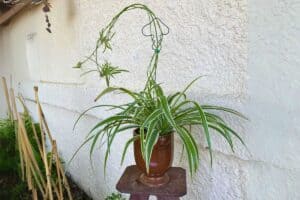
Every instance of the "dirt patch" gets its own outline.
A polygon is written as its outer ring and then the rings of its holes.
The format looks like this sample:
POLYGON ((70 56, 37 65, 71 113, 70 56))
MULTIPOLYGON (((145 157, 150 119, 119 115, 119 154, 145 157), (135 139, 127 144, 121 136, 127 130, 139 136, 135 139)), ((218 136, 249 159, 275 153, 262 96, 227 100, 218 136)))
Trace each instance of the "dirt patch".
MULTIPOLYGON (((32 198, 31 192, 27 189, 26 183, 22 182, 17 174, 11 174, 8 173, 4 174, 0 174, 0 199, 11 200, 31 200, 32 198)), ((69 177, 68 178, 70 187, 72 194, 74 200, 92 200, 82 189, 78 187, 76 183, 69 177)))

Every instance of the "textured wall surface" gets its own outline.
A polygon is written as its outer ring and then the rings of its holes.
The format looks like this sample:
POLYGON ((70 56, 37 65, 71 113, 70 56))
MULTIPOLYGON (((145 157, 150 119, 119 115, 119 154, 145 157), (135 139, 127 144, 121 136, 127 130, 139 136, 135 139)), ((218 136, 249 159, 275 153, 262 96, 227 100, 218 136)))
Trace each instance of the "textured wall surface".
MULTIPOLYGON (((270 0, 214 0, 210 1, 198 0, 181 1, 177 0, 143 0, 170 28, 170 33, 165 39, 160 59, 158 78, 168 92, 180 90, 190 81, 199 75, 206 75, 189 91, 190 97, 204 103, 212 103, 231 107, 241 111, 251 119, 248 123, 229 116, 224 116, 231 125, 241 133, 248 146, 249 152, 236 141, 236 154, 232 153, 222 138, 213 137, 214 165, 210 168, 208 155, 201 130, 194 130, 195 134, 199 134, 199 145, 201 149, 201 164, 198 172, 193 179, 188 177, 188 194, 182 199, 191 200, 235 200, 239 199, 260 200, 300 199, 300 127, 300 78, 300 40, 300 1, 270 0)), ((105 0, 93 0, 63 1, 53 0, 53 9, 50 15, 53 34, 46 33, 43 15, 39 9, 32 9, 21 14, 7 26, 0 29, 0 75, 13 75, 13 85, 26 99, 32 114, 36 114, 33 99, 33 86, 38 85, 40 89, 40 97, 51 129, 58 142, 59 151, 64 160, 68 161, 81 143, 91 126, 110 114, 102 110, 94 110, 84 117, 75 131, 71 129, 80 112, 93 105, 93 99, 105 86, 104 81, 93 75, 81 78, 80 72, 71 68, 81 58, 89 53, 93 47, 100 28, 107 24, 116 12, 133 1, 125 0, 121 2, 105 0)), ((141 89, 144 83, 147 64, 152 53, 150 40, 141 36, 141 28, 147 21, 143 13, 139 11, 125 15, 116 26, 117 33, 113 42, 113 52, 106 53, 101 59, 108 59, 114 64, 127 69, 131 72, 114 80, 114 84, 128 87, 132 89, 141 89)), ((103 150, 99 149, 94 153, 92 165, 89 160, 88 146, 82 149, 68 169, 74 179, 89 194, 95 199, 101 200, 109 193, 115 191, 115 185, 126 165, 133 164, 132 148, 129 152, 124 165, 120 167, 120 159, 125 139, 130 137, 131 132, 127 132, 117 138, 108 163, 109 175, 103 176, 103 150)), ((108 96, 102 99, 104 103, 118 103, 128 100, 120 96, 108 96)), ((174 165, 187 167, 186 162, 179 162, 180 142, 177 138, 174 165)), ((0 95, 0 116, 4 115, 3 95, 0 95)))

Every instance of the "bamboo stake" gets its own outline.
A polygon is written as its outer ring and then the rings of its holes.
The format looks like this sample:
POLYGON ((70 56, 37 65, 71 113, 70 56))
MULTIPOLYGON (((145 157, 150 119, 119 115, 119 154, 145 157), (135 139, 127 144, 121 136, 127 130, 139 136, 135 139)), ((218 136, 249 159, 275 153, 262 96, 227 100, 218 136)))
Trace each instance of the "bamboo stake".
MULTIPOLYGON (((53 138, 48 125, 46 119, 41 105, 38 98, 36 98, 36 101, 38 108, 40 111, 42 121, 42 125, 45 129, 45 134, 47 134, 49 138, 50 142, 52 146, 52 153, 51 156, 53 154, 58 156, 57 152, 57 150, 55 154, 55 152, 53 152, 54 149, 57 149, 57 147, 54 139, 53 138)), ((50 159, 50 164, 49 169, 50 174, 52 171, 52 159, 50 159)), ((60 195, 63 199, 63 191, 61 186, 60 187, 60 195)), ((38 89, 39 88, 35 87, 36 97, 38 97, 38 89)), ((57 174, 59 179, 59 185, 61 185, 61 180, 60 175, 61 174, 57 174)), ((58 158, 58 162, 60 162, 59 160, 58 158)), ((58 197, 59 199, 59 194, 58 197)))
MULTIPOLYGON (((40 170, 38 167, 38 166, 35 159, 33 160, 32 161, 32 156, 30 156, 32 153, 32 148, 31 151, 30 151, 26 143, 23 143, 23 148, 24 156, 26 159, 27 157, 25 166, 26 166, 28 171, 32 170, 31 171, 38 187, 43 196, 45 196, 45 192, 44 189, 47 189, 46 186, 44 179, 40 170)), ((31 179, 31 173, 26 171, 27 177, 27 181, 28 179, 30 186, 31 184, 29 179, 31 179)), ((20 139, 23 141, 25 140, 24 135, 23 133, 23 138, 21 135, 20 139)), ((35 189, 34 187, 33 189, 35 189)))
POLYGON ((19 153, 21 168, 22 179, 24 182, 25 178, 24 160, 23 158, 22 147, 20 137, 20 133, 21 129, 16 127, 19 126, 18 119, 18 113, 16 105, 15 97, 14 92, 14 91, 11 87, 10 92, 10 94, 13 114, 16 124, 15 128, 16 142, 18 146, 19 150, 19 153))
MULTIPOLYGON (((60 193, 56 183, 51 179, 52 186, 54 189, 54 191, 58 199, 59 200, 60 200, 60 193)), ((52 172, 52 167, 54 163, 53 164, 53 160, 54 150, 52 145, 51 155, 50 156, 50 160, 49 171, 52 172)), ((58 182, 59 184, 59 181, 58 182)))
MULTIPOLYGON (((47 167, 45 165, 46 172, 47 184, 45 181, 38 164, 35 158, 31 144, 29 140, 27 131, 22 117, 17 111, 16 101, 13 89, 11 87, 10 92, 9 98, 12 107, 11 109, 12 113, 11 114, 13 118, 17 120, 18 127, 17 132, 17 142, 19 149, 22 173, 22 179, 24 180, 26 174, 26 179, 29 189, 32 190, 32 196, 34 200, 38 199, 37 192, 36 185, 41 193, 43 195, 44 199, 53 198, 52 187, 58 200, 63 200, 63 189, 62 182, 66 189, 68 194, 69 199, 72 200, 72 197, 69 185, 63 169, 61 165, 58 153, 56 141, 54 140, 52 136, 43 112, 41 105, 39 101, 37 92, 39 91, 35 88, 36 95, 36 100, 38 107, 38 111, 41 131, 42 141, 38 138, 36 129, 33 123, 31 121, 31 125, 34 135, 34 139, 36 140, 42 160, 47 167), (45 145, 46 139, 47 134, 52 145, 51 158, 48 166, 48 160, 45 145), (53 158, 54 158, 58 181, 57 185, 51 178, 51 174, 53 158), (33 180, 35 180, 35 184, 34 184, 33 180), (50 181, 50 187, 48 186, 50 181)), ((19 99, 24 108, 24 112, 28 114, 28 110, 25 104, 24 100, 20 95, 19 99)))
POLYGON ((20 95, 19 93, 18 98, 23 107, 24 111, 24 113, 29 113, 29 111, 26 105, 25 104, 25 100, 21 94, 20 95))
POLYGON ((22 180, 25 181, 25 173, 24 162, 25 162, 23 158, 23 153, 22 153, 23 151, 21 141, 21 135, 20 131, 21 131, 18 127, 18 131, 17 135, 18 133, 17 139, 19 151, 19 153, 21 165, 22 180))
POLYGON ((58 200, 60 200, 59 196, 59 192, 56 184, 55 184, 53 180, 51 180, 52 185, 54 189, 54 191, 56 195, 58 200))
POLYGON ((41 111, 38 95, 38 87, 34 87, 35 94, 35 98, 38 106, 38 115, 40 124, 42 140, 42 144, 43 156, 42 155, 44 162, 44 166, 45 166, 47 182, 48 192, 50 200, 53 200, 53 197, 51 184, 50 173, 47 158, 45 143, 45 137, 43 129, 43 124, 42 109, 41 111))
POLYGON ((61 176, 59 167, 58 162, 60 162, 59 155, 58 157, 57 150, 57 145, 55 140, 54 139, 53 144, 54 144, 52 148, 53 148, 55 160, 56 166, 57 175, 59 187, 59 195, 60 199, 63 199, 63 191, 61 179, 61 176))
MULTIPOLYGON (((37 143, 40 154, 41 155, 43 155, 42 147, 40 139, 38 137, 36 128, 33 122, 34 121, 31 121, 31 125, 34 135, 34 137, 37 143)), ((25 102, 24 98, 20 95, 19 94, 18 98, 23 107, 25 113, 26 112, 28 115, 29 111, 25 103, 25 102)))
MULTIPOLYGON (((11 87, 10 92, 10 94, 13 113, 15 119, 17 119, 19 127, 18 130, 17 137, 19 149, 20 158, 21 164, 22 178, 24 181, 24 167, 23 154, 27 155, 26 157, 28 157, 28 153, 27 152, 26 147, 20 145, 20 141, 25 141, 24 136, 25 133, 26 137, 28 136, 27 132, 23 133, 23 134, 19 131, 25 130, 26 132, 25 126, 23 130, 21 123, 20 125, 19 122, 22 121, 20 122, 24 124, 24 123, 20 116, 17 112, 16 102, 14 92, 14 91, 11 87)), ((31 170, 33 175, 40 190, 43 195, 44 193, 42 186, 39 184, 41 184, 41 180, 38 179, 42 179, 42 175, 40 172, 39 175, 40 178, 38 178, 38 174, 37 176, 36 171, 32 165, 32 160, 31 162, 27 159, 26 158, 26 163, 27 169, 26 173, 29 189, 35 190, 35 188, 33 186, 31 178, 31 174, 30 170, 31 170)), ((23 102, 24 109, 25 111, 25 105, 23 102)), ((24 144, 25 146, 28 145, 29 144, 24 144)), ((32 149, 28 150, 30 151, 31 150, 32 152, 32 149)), ((37 163, 36 166, 37 168, 37 163)))
POLYGON ((53 138, 52 136, 48 125, 41 107, 40 103, 38 101, 38 105, 41 111, 43 120, 43 124, 45 128, 47 133, 48 133, 49 139, 52 145, 53 151, 54 149, 54 153, 56 156, 56 164, 60 170, 63 178, 64 185, 67 190, 68 195, 70 200, 72 200, 73 199, 71 193, 67 178, 65 177, 65 173, 61 165, 58 154, 56 142, 53 138))
POLYGON ((29 190, 32 190, 33 188, 31 179, 30 168, 30 164, 29 159, 26 155, 25 157, 25 163, 27 163, 25 166, 26 172, 27 182, 29 190))
MULTIPOLYGON (((45 131, 49 137, 49 139, 52 145, 53 145, 53 138, 48 125, 44 114, 43 110, 39 101, 37 101, 37 105, 39 110, 40 110, 41 114, 41 118, 42 118, 43 125, 46 131, 45 131)), ((38 89, 36 93, 37 93, 38 96, 38 89)))
MULTIPOLYGON (((37 135, 37 132, 34 124, 31 120, 31 125, 34 135, 34 137, 37 143, 40 154, 43 155, 43 153, 40 140, 37 135)), ((29 113, 27 106, 25 105, 25 101, 23 97, 20 94, 18 98, 23 107, 24 111, 24 112, 29 113)))
MULTIPOLYGON (((32 149, 30 141, 29 143, 28 135, 25 128, 23 120, 20 115, 21 114, 18 114, 19 128, 21 130, 20 134, 21 132, 20 140, 22 141, 23 147, 24 157, 29 159, 30 160, 26 160, 26 166, 31 166, 31 170, 36 179, 36 183, 41 182, 42 185, 43 185, 43 188, 47 189, 44 179, 37 162, 33 154, 33 150, 32 149)), ((45 195, 45 193, 42 189, 40 189, 42 194, 45 195)), ((26 174, 29 176, 30 176, 30 174, 26 174)), ((42 186, 41 187, 39 188, 42 188, 42 186)))
POLYGON ((35 180, 36 180, 36 183, 38 187, 40 192, 41 192, 44 197, 45 195, 45 191, 44 191, 46 187, 45 185, 44 187, 40 184, 42 184, 40 179, 42 179, 42 177, 39 178, 36 172, 35 173, 35 169, 32 167, 31 166, 31 170, 35 180))
POLYGON ((12 115, 14 120, 18 119, 17 118, 17 108, 15 98, 14 91, 11 87, 10 92, 10 96, 11 100, 9 101, 11 101, 12 109, 12 115))
MULTIPOLYGON (((63 169, 59 160, 58 159, 57 164, 60 170, 63 180, 64 185, 67 191, 68 196, 69 200, 73 200, 72 193, 71 193, 69 184, 67 179, 65 175, 65 173, 63 169)), ((57 149, 55 153, 58 155, 57 149)))
POLYGON ((62 178, 63 178, 63 182, 68 194, 69 199, 71 200, 73 199, 72 196, 68 182, 67 178, 65 177, 65 173, 61 165, 58 152, 57 150, 57 146, 56 141, 51 138, 53 138, 50 131, 42 110, 40 103, 38 103, 41 109, 44 125, 48 134, 50 140, 52 144, 52 149, 56 159, 56 164, 60 170, 62 178))
POLYGON ((37 193, 36 189, 33 189, 32 193, 33 197, 33 200, 38 200, 37 193))
POLYGON ((34 134, 34 137, 37 143, 40 154, 41 156, 43 153, 40 141, 37 135, 37 132, 35 126, 33 122, 31 122, 32 129, 34 134))
POLYGON ((8 112, 10 119, 13 119, 11 105, 9 97, 9 94, 7 84, 5 77, 2 77, 2 86, 5 94, 8 110, 8 112))
POLYGON ((22 132, 23 131, 21 127, 20 121, 18 121, 19 123, 20 136, 19 139, 21 142, 21 148, 24 154, 25 171, 26 175, 26 179, 29 190, 32 190, 33 188, 31 177, 31 175, 30 171, 32 166, 31 165, 30 159, 27 151, 26 150, 26 144, 24 143, 22 132))
MULTIPOLYGON (((42 140, 42 146, 45 141, 46 133, 49 138, 50 142, 52 146, 52 155, 54 156, 56 167, 58 179, 59 189, 59 195, 57 192, 57 188, 53 186, 54 190, 57 195, 58 199, 63 199, 63 192, 62 181, 67 192, 69 200, 73 200, 73 198, 70 189, 69 184, 59 158, 56 141, 53 138, 46 120, 43 110, 38 97, 38 87, 34 87, 35 95, 35 97, 38 109, 38 113, 40 124, 41 130, 43 130, 42 138, 45 137, 42 140), (41 129, 44 128, 45 130, 41 129)), ((48 168, 52 169, 52 165, 48 168)))
POLYGON ((53 146, 50 154, 49 163, 49 169, 52 173, 53 159, 53 153, 54 155, 53 150, 53 146))
POLYGON ((27 136, 28 135, 26 130, 25 127, 23 120, 23 118, 22 120, 20 114, 18 114, 19 122, 20 126, 19 126, 21 129, 21 133, 23 133, 21 138, 24 145, 24 148, 28 155, 30 159, 31 160, 34 167, 37 171, 40 177, 42 177, 42 174, 40 170, 37 162, 34 156, 32 148, 29 140, 27 136))

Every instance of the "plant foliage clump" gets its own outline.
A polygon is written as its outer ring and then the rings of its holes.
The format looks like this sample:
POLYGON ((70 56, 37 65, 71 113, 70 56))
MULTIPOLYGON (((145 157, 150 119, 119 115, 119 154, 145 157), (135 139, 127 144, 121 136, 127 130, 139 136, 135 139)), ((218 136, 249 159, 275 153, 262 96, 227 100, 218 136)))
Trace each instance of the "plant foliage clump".
POLYGON ((112 193, 112 194, 106 197, 105 200, 126 200, 125 197, 124 199, 120 193, 114 194, 116 193, 112 193))
POLYGON ((10 172, 15 172, 17 171, 18 155, 16 149, 15 127, 14 122, 9 119, 1 119, 0 122, 0 171, 1 173, 10 172))
POLYGON ((149 23, 144 26, 142 30, 143 35, 151 37, 153 53, 148 66, 147 79, 144 89, 138 92, 122 87, 114 87, 107 84, 108 87, 97 96, 96 100, 100 99, 103 95, 116 91, 120 92, 129 96, 132 100, 127 103, 119 105, 97 105, 83 112, 75 124, 76 125, 79 119, 89 110, 102 107, 117 110, 117 113, 99 122, 89 133, 86 140, 83 145, 91 141, 90 155, 93 151, 97 142, 106 136, 107 148, 105 158, 105 166, 115 137, 125 130, 132 129, 139 129, 140 134, 131 138, 127 141, 123 152, 122 161, 123 162, 128 146, 138 139, 140 139, 141 145, 141 150, 148 172, 152 151, 154 146, 158 140, 159 136, 169 134, 173 132, 177 133, 182 142, 187 155, 190 170, 190 174, 195 173, 199 165, 199 153, 197 144, 195 140, 195 134, 191 130, 192 125, 202 127, 209 151, 212 165, 212 157, 211 130, 225 138, 233 152, 233 137, 235 137, 244 144, 242 137, 228 125, 223 118, 216 114, 215 111, 220 111, 235 115, 242 118, 248 119, 237 111, 230 108, 212 105, 201 105, 200 103, 188 98, 187 90, 201 77, 197 78, 188 84, 183 90, 167 95, 156 79, 158 65, 158 61, 162 45, 163 38, 169 31, 168 27, 146 6, 142 4, 133 4, 120 11, 105 28, 100 31, 100 36, 96 44, 96 48, 88 58, 89 59, 97 60, 98 50, 101 45, 105 51, 112 48, 110 42, 114 35, 112 30, 121 15, 126 12, 131 10, 138 9, 144 10, 149 18, 149 23), (146 27, 149 32, 145 33, 146 27))
MULTIPOLYGON (((0 119, 0 172, 19 172, 20 162, 19 154, 17 146, 17 135, 16 137, 17 129, 17 125, 15 121, 10 119, 0 119)), ((32 126, 32 120, 30 116, 26 111, 23 115, 23 118, 25 123, 25 127, 27 131, 30 142, 31 143, 36 154, 37 156, 38 150, 38 146, 36 141, 34 137, 34 134, 32 126)), ((40 136, 39 124, 34 124, 36 131, 37 129, 37 134, 40 136)))
MULTIPOLYGON (((22 181, 20 161, 19 152, 17 144, 17 135, 18 127, 16 121, 9 119, 0 119, 0 173, 5 177, 10 177, 12 183, 2 186, 6 188, 0 191, 0 198, 9 199, 30 199, 32 196, 28 195, 26 183, 22 181)), ((34 156, 35 156, 38 162, 39 166, 42 166, 43 164, 41 160, 38 156, 38 147, 34 136, 32 124, 32 120, 29 114, 26 111, 22 116, 25 123, 25 127, 27 131, 29 140, 33 147, 34 152, 34 156)), ((40 132, 38 124, 34 124, 36 130, 38 135, 40 136, 40 132)))

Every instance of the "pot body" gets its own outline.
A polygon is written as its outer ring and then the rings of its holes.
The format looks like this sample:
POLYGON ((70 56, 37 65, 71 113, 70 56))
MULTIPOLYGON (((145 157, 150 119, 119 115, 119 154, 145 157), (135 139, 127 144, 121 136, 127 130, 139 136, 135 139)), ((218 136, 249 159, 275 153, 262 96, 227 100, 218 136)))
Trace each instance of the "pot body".
MULTIPOLYGON (((142 156, 140 143, 140 139, 136 140, 134 143, 134 155, 137 167, 143 172, 143 173, 140 179, 144 183, 151 186, 155 186, 159 185, 164 184, 168 182, 168 178, 166 174, 165 174, 168 169, 172 166, 174 149, 174 134, 173 132, 163 136, 160 136, 158 140, 153 149, 151 157, 149 169, 149 173, 147 173, 146 169, 145 162, 142 156), (149 184, 146 183, 148 182, 149 184)), ((134 131, 134 135, 138 135, 139 134, 138 129, 134 131)))

